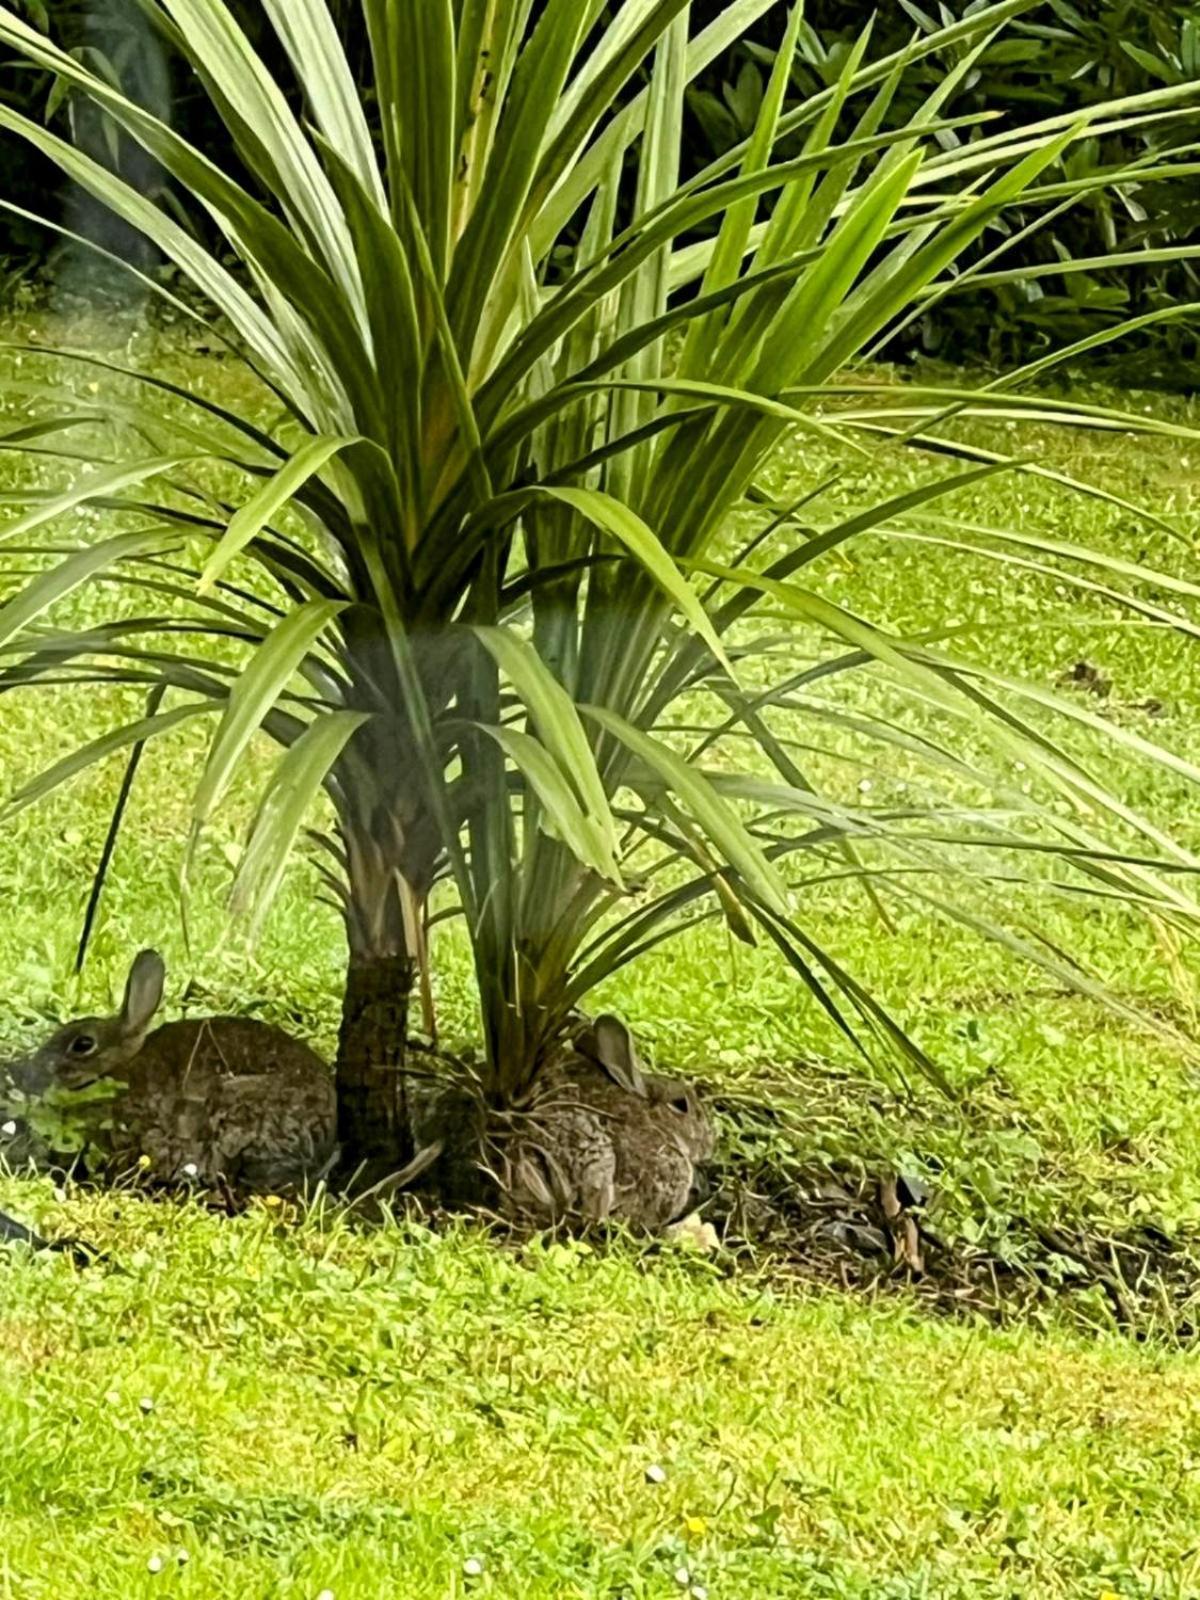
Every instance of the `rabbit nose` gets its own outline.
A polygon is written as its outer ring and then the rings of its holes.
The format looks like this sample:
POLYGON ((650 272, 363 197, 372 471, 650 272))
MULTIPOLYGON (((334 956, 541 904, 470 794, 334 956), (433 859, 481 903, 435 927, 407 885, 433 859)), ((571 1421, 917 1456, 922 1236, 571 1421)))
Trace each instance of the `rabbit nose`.
POLYGON ((8 1064, 3 1070, 2 1078, 24 1095, 41 1096, 50 1087, 51 1075, 48 1068, 39 1064, 35 1058, 26 1058, 8 1064))

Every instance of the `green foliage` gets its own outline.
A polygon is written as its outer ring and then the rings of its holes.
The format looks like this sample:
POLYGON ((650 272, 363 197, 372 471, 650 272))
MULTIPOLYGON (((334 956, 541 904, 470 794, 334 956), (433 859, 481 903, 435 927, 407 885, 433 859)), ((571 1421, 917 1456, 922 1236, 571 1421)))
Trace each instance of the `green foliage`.
MULTIPOLYGON (((1136 314, 1163 312, 1196 298, 1196 275, 1192 261, 1151 256, 1113 271, 1102 259, 1115 253, 1195 244, 1200 216, 1200 188, 1194 175, 1164 184, 1155 177, 1160 158, 1171 151, 1190 151, 1190 123, 1169 119, 1134 129, 1114 128, 1078 144, 1063 161, 1070 178, 1095 177, 1095 187, 1080 189, 1058 212, 1038 215, 1018 205, 994 220, 966 260, 976 260, 1007 239, 1006 261, 1044 269, 980 291, 965 285, 930 308, 890 353, 897 356, 915 340, 921 350, 951 359, 982 358, 1005 365, 1136 314), (1102 181, 1115 169, 1139 164, 1146 170, 1117 185, 1102 181), (1088 261, 1090 269, 1057 275, 1057 261, 1088 261)), ((1017 17, 981 50, 962 84, 955 107, 1027 118, 1054 115, 1065 103, 1092 105, 1196 81, 1200 73, 1200 8, 1167 0, 1106 0, 1078 7, 1069 0, 1049 0, 1017 17)), ((970 5, 830 5, 808 4, 791 75, 788 103, 798 105, 838 80, 862 28, 872 21, 876 49, 900 49, 910 38, 926 39, 977 8, 970 5)), ((769 14, 731 56, 715 64, 688 91, 697 134, 714 154, 749 135, 756 104, 779 46, 782 25, 769 14)), ((1197 354, 1195 319, 1170 317, 1143 330, 1132 344, 1158 356, 1158 374, 1167 381, 1197 354)), ((907 117, 967 47, 944 48, 914 65, 896 95, 896 114, 907 117)), ((950 146, 965 136, 948 131, 942 138, 950 146)))
MULTIPOLYGON (((38 224, 47 211, 47 194, 59 196, 50 212, 51 220, 120 255, 148 267, 155 259, 154 249, 138 232, 124 227, 82 190, 65 184, 53 162, 30 150, 21 155, 11 146, 0 159, 0 191, 8 204, 0 223, 0 248, 10 255, 14 280, 52 261, 60 279, 69 286, 80 264, 69 248, 63 251, 55 231, 38 224)), ((19 0, 16 9, 32 26, 82 63, 164 115, 187 114, 187 96, 177 109, 177 86, 168 44, 150 28, 137 0, 57 0, 50 6, 39 0, 19 0)), ((8 60, 0 68, 0 102, 58 128, 100 161, 148 192, 161 191, 161 174, 136 146, 122 139, 113 122, 98 115, 86 99, 72 96, 64 80, 23 60, 8 60)))
MULTIPOLYGON (((1079 195, 1049 222, 1015 208, 994 223, 975 253, 1034 222, 1009 259, 1047 268, 1061 258, 1095 261, 1094 271, 1028 277, 976 293, 960 291, 929 310, 889 353, 897 355, 914 346, 954 360, 982 356, 999 365, 1130 315, 1166 309, 1195 295, 1194 271, 1188 262, 1151 260, 1117 274, 1098 261, 1113 250, 1151 249, 1194 241, 1199 201, 1195 179, 1164 184, 1150 176, 1112 189, 1102 186, 1079 195)), ((1083 8, 1064 0, 1045 0, 991 41, 961 84, 958 107, 1011 115, 1053 114, 1063 103, 1094 104, 1196 79, 1200 11, 1165 0, 1106 0, 1083 8)), ((41 0, 21 0, 15 9, 66 49, 162 112, 197 147, 220 160, 225 131, 209 100, 197 87, 172 33, 152 28, 153 13, 131 0, 44 5, 41 0)), ((722 52, 689 82, 682 139, 683 172, 690 175, 752 133, 784 29, 785 9, 777 3, 752 22, 735 50, 722 52)), ((972 15, 972 5, 832 5, 817 0, 806 7, 790 75, 789 106, 835 85, 862 29, 871 22, 875 49, 893 51, 972 15)), ((143 188, 160 180, 152 166, 138 165, 137 153, 51 75, 18 63, 8 69, 3 98, 28 115, 57 120, 104 160, 129 163, 143 188)), ((1067 162, 1072 176, 1094 175, 1187 143, 1187 130, 1170 121, 1128 134, 1120 131, 1081 143, 1067 162)), ((1143 329, 1132 345, 1161 376, 1197 354, 1192 321, 1172 317, 1143 329)), ((124 253, 146 249, 135 232, 118 231, 82 190, 67 188, 58 218, 124 253)), ((60 185, 50 162, 14 152, 1 167, 5 197, 38 211, 46 190, 60 185)), ((232 12, 289 98, 295 100, 287 54, 258 5, 235 0, 232 12)), ((896 96, 897 112, 907 117, 967 48, 959 43, 915 63, 896 96)), ((28 218, 10 215, 4 225, 15 281, 46 255, 55 238, 28 218)), ((354 0, 329 0, 351 69, 366 95, 374 93, 364 29, 354 26, 354 0)), ((696 23, 716 22, 724 7, 693 0, 696 23)), ((623 101, 649 78, 642 68, 622 94, 623 101)))
POLYGON ((112 1128, 112 1104, 123 1086, 112 1080, 99 1080, 86 1088, 70 1092, 52 1088, 40 1097, 27 1101, 11 1092, 0 1104, 0 1114, 6 1119, 19 1118, 21 1124, 44 1149, 64 1158, 82 1155, 98 1144, 102 1147, 105 1133, 112 1128))
MULTIPOLYGON (((919 904, 993 937, 1091 994, 1103 987, 1064 952, 1040 947, 1007 914, 966 903, 987 872, 955 872, 926 892, 909 875, 947 872, 945 850, 999 851, 1014 876, 1049 857, 1075 892, 1122 899, 1187 935, 1199 910, 1186 885, 1198 862, 1074 751, 1071 731, 1097 722, 1086 710, 956 652, 936 599, 918 631, 900 631, 862 595, 830 599, 815 583, 820 558, 870 538, 933 539, 1019 566, 1021 528, 929 530, 943 500, 1021 462, 956 440, 964 417, 1157 432, 1195 444, 1194 428, 1018 392, 1040 363, 980 391, 860 382, 849 370, 956 285, 960 264, 1013 208, 1040 216, 1095 189, 1061 167, 1098 126, 1131 140, 1192 103, 1190 85, 1167 85, 1130 105, 1097 102, 1027 126, 951 114, 998 28, 1024 12, 1022 0, 979 8, 898 54, 870 57, 864 35, 832 85, 787 109, 798 7, 746 143, 680 183, 687 84, 769 8, 744 0, 693 35, 685 0, 629 0, 614 16, 564 0, 543 7, 363 4, 374 94, 364 98, 325 0, 268 0, 265 10, 303 96, 302 112, 222 0, 166 0, 154 8, 225 123, 231 148, 218 163, 99 72, 1 9, 0 41, 64 83, 155 161, 222 243, 40 121, 0 106, 0 122, 152 242, 190 283, 204 310, 155 291, 243 363, 256 406, 224 406, 141 371, 115 454, 81 477, 69 433, 95 414, 56 406, 11 442, 60 467, 67 483, 29 488, 0 537, 0 557, 51 559, 0 609, 4 691, 111 685, 168 696, 167 710, 131 711, 22 788, 15 810, 119 750, 152 742, 201 716, 215 725, 192 801, 190 867, 208 822, 255 738, 265 733, 286 751, 261 793, 234 899, 261 917, 318 791, 329 807, 315 835, 355 962, 424 957, 429 898, 446 882, 467 924, 480 1003, 487 1088, 503 1099, 522 1093, 591 989, 694 917, 720 917, 739 941, 768 940, 848 1039, 936 1076, 934 1065, 805 923, 805 872, 861 874, 879 903, 919 904), (949 451, 968 465, 814 529, 761 482, 773 453, 792 434, 854 460, 897 442, 935 464, 949 451), (816 680, 887 680, 895 705, 860 714, 864 741, 920 757, 919 799, 879 815, 847 803, 812 779, 804 745, 844 711, 805 699, 816 680), (144 609, 87 631, 56 623, 56 609, 100 574, 144 609), (84 508, 118 513, 123 532, 62 552, 48 530, 84 508), (955 64, 904 104, 908 70, 950 52, 955 64), (741 550, 727 542, 729 520, 747 500, 757 524, 741 550), (908 718, 932 705, 945 731, 925 741, 908 718), (1015 761, 1037 776, 1034 792, 1012 792, 1015 761)), ((1064 547, 1056 554, 1128 611, 1190 634, 1194 626, 1157 603, 1162 574, 1147 564, 1064 547)), ((1109 729, 1112 746, 1196 780, 1200 770, 1127 729, 1109 729)), ((976 281, 1015 281, 1000 252, 976 281)))

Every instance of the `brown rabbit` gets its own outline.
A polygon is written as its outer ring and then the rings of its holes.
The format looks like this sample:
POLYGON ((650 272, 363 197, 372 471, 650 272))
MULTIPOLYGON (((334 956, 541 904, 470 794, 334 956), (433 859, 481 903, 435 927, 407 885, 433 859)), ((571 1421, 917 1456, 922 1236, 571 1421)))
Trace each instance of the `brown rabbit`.
POLYGON ((711 1157, 714 1146, 712 1126, 693 1086, 642 1071, 629 1030, 615 1017, 602 1016, 579 1032, 573 1044, 547 1070, 528 1109, 512 1121, 511 1136, 499 1140, 503 1165, 499 1177, 509 1207, 520 1216, 548 1224, 572 1218, 586 1222, 619 1220, 655 1233, 684 1213, 694 1190, 698 1167, 711 1157))
POLYGON ((121 1085, 109 1106, 112 1124, 102 1135, 103 1161, 114 1173, 142 1166, 150 1178, 166 1183, 187 1181, 213 1187, 222 1182, 242 1192, 277 1192, 300 1188, 332 1163, 335 1154, 336 1109, 333 1079, 318 1055, 282 1030, 251 1019, 223 1017, 171 1022, 147 1032, 162 1000, 165 970, 158 953, 144 949, 132 963, 121 1008, 113 1017, 76 1019, 58 1030, 30 1057, 9 1067, 10 1080, 27 1096, 80 1091, 106 1078, 121 1085))
POLYGON ((408 1089, 415 1157, 403 1173, 394 1175, 390 1188, 425 1178, 446 1204, 498 1207, 510 1217, 538 1226, 618 1220, 657 1233, 687 1210, 696 1186, 698 1168, 713 1154, 712 1126, 693 1086, 643 1072, 628 1028, 614 1016, 600 1016, 593 1023, 581 1018, 524 1103, 505 1109, 490 1107, 464 1074, 434 1072, 414 1079, 408 1089))

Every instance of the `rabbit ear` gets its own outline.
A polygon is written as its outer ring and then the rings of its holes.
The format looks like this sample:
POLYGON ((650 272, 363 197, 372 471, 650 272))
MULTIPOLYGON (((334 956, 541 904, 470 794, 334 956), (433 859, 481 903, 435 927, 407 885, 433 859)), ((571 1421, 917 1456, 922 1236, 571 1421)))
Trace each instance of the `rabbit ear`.
POLYGON ((160 955, 154 950, 142 950, 135 958, 131 967, 118 1020, 122 1033, 127 1037, 138 1037, 145 1034, 151 1020, 161 1003, 165 979, 165 967, 160 955))
POLYGON ((605 1014, 596 1018, 592 1026, 591 1041, 595 1048, 595 1057, 617 1084, 624 1089, 643 1098, 647 1098, 648 1092, 631 1032, 625 1023, 615 1016, 605 1014))

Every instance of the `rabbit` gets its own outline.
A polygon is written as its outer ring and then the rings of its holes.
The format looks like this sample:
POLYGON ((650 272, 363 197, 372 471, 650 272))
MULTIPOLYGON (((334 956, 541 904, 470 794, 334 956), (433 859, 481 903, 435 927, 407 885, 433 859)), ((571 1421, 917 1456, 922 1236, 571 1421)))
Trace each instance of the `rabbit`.
POLYGON ((512 1220, 532 1225, 619 1220, 651 1232, 659 1231, 687 1209, 697 1182, 697 1167, 711 1156, 714 1144, 711 1123, 693 1087, 642 1071, 628 1027, 607 1014, 592 1021, 572 1016, 564 1041, 537 1080, 530 1097, 512 1107, 490 1107, 460 1062, 455 1071, 413 1076, 409 1096, 414 1159, 379 1188, 392 1191, 425 1178, 445 1204, 498 1208, 512 1220))
POLYGON ((693 1086, 642 1071, 629 1030, 615 1017, 603 1016, 577 1031, 574 1041, 547 1067, 528 1109, 510 1118, 510 1135, 497 1139, 502 1155, 501 1186, 507 1209, 521 1217, 549 1224, 571 1218, 590 1223, 619 1219, 645 1231, 658 1232, 686 1212, 696 1185, 697 1170, 714 1152, 712 1124, 693 1086))
POLYGON ((27 1096, 40 1097, 53 1089, 63 1099, 106 1078, 120 1086, 103 1110, 112 1123, 99 1131, 105 1167, 115 1174, 139 1166, 151 1180, 169 1184, 184 1181, 251 1194, 296 1190, 331 1167, 336 1153, 336 1107, 334 1083, 324 1063, 309 1047, 279 1029, 252 1019, 223 1017, 174 1021, 148 1032, 162 999, 166 969, 158 953, 145 949, 133 960, 120 1010, 113 1017, 77 1019, 60 1028, 32 1056, 9 1067, 10 1080, 27 1096))

